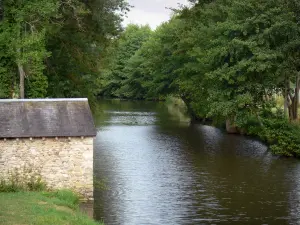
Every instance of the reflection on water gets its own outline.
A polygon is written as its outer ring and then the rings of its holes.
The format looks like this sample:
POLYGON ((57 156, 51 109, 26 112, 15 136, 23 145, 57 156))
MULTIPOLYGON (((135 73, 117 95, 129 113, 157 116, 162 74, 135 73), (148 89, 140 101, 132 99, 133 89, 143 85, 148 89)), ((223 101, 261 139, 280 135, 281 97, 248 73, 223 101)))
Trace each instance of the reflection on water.
POLYGON ((177 118, 172 116, 163 103, 112 101, 100 102, 96 115, 96 121, 98 128, 98 135, 95 142, 95 173, 96 179, 105 179, 109 188, 105 190, 95 188, 95 215, 97 219, 104 220, 106 224, 171 224, 295 224, 300 223, 300 163, 294 159, 284 159, 272 156, 260 142, 240 136, 228 135, 217 129, 207 126, 195 125, 179 122, 177 118))

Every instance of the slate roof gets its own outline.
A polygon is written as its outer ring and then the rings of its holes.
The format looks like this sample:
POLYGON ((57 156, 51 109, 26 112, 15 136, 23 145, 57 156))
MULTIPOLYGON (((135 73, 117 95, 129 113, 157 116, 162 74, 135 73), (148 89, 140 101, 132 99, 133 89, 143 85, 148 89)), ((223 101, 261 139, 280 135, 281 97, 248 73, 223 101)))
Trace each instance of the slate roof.
POLYGON ((0 138, 14 138, 37 137, 79 137, 83 136, 88 137, 96 136, 96 131, 91 111, 87 99, 39 99, 17 100, 7 99, 9 100, 0 100, 0 138))

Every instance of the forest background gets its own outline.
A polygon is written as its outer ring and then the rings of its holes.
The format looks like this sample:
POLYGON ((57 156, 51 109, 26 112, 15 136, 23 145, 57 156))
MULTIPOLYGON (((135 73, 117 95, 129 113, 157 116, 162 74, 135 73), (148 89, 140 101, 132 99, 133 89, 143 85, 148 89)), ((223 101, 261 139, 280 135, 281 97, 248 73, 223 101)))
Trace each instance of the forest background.
POLYGON ((218 126, 224 126, 231 132, 257 136, 268 144, 273 153, 288 156, 300 156, 299 97, 300 81, 300 3, 296 0, 190 0, 190 7, 183 6, 173 10, 171 19, 152 31, 149 26, 129 25, 125 28, 122 27, 122 20, 131 7, 125 0, 0 0, 0 98, 25 98, 88 97, 92 103, 100 96, 114 98, 148 100, 164 100, 170 97, 180 99, 184 102, 193 121, 209 121, 218 126))

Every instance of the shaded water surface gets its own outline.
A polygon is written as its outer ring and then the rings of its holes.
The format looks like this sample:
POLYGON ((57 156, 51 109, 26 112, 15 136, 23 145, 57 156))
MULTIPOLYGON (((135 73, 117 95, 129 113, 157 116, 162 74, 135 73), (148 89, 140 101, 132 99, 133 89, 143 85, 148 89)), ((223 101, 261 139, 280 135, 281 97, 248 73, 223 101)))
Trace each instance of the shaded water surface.
POLYGON ((97 181, 95 186, 95 206, 94 211, 96 219, 102 220, 108 225, 163 224, 161 225, 193 224, 300 224, 300 161, 293 159, 285 159, 272 156, 264 145, 257 141, 240 136, 228 135, 219 130, 212 127, 199 125, 189 125, 183 117, 174 116, 179 112, 172 112, 162 103, 114 101, 103 101, 99 105, 95 118, 98 129, 98 133, 95 143, 95 177, 97 181))

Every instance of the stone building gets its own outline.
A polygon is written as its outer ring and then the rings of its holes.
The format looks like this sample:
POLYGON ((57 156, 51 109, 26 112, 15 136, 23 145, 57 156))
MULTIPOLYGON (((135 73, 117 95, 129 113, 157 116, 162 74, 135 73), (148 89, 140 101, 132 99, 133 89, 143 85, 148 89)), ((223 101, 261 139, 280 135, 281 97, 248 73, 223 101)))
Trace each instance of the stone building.
POLYGON ((0 100, 0 178, 5 180, 14 173, 18 173, 26 177, 39 176, 46 185, 52 189, 70 189, 78 193, 86 200, 93 200, 93 140, 96 135, 96 131, 91 112, 87 99, 31 99, 29 100, 0 100))

